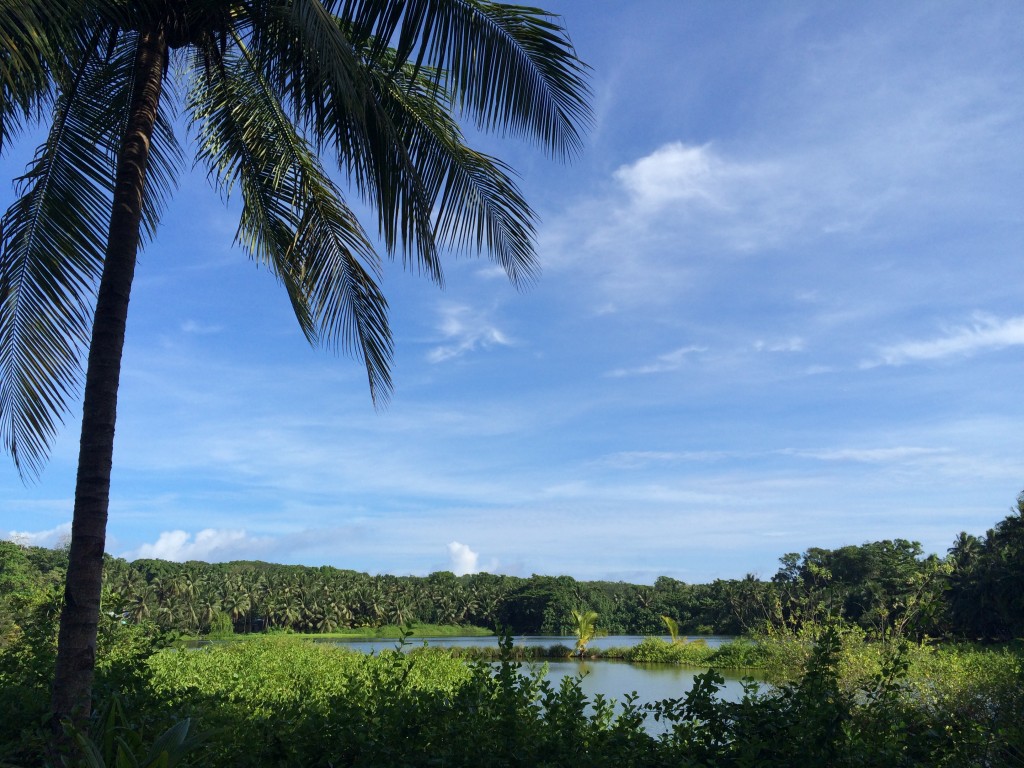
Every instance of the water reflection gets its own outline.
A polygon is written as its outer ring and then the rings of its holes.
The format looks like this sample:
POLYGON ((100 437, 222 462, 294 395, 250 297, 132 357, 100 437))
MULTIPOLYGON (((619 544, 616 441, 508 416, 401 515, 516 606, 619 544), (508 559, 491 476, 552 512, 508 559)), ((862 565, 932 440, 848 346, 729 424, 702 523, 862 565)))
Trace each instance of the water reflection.
MULTIPOLYGON (((590 699, 597 693, 622 701, 626 693, 638 693, 637 702, 648 703, 664 699, 681 697, 692 687, 695 676, 707 670, 687 668, 669 664, 638 664, 616 661, 585 662, 571 661, 548 661, 548 678, 556 687, 566 675, 583 675, 581 683, 582 690, 590 699)), ((757 676, 748 671, 741 674, 722 672, 726 683, 719 693, 720 698, 732 701, 738 701, 743 695, 742 678, 757 676)))

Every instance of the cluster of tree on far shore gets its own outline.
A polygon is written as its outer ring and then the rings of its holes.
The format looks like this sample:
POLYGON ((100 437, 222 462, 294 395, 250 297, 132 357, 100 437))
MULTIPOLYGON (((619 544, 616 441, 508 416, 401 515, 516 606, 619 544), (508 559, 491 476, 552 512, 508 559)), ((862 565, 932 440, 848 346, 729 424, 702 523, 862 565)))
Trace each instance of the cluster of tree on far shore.
MULTIPOLYGON (((923 556, 920 544, 900 538, 832 549, 815 548, 782 556, 778 572, 768 580, 753 577, 692 585, 663 576, 653 586, 537 575, 526 578, 484 573, 460 576, 440 571, 425 577, 374 575, 329 567, 316 568, 245 561, 214 564, 195 561, 180 563, 149 559, 130 561, 107 556, 105 565, 104 610, 133 623, 151 621, 163 628, 184 633, 285 631, 324 633, 358 627, 416 623, 504 628, 515 634, 570 634, 573 610, 596 611, 599 630, 613 634, 663 634, 665 615, 675 620, 683 633, 740 634, 840 619, 862 626, 870 635, 907 634, 1000 641, 1024 635, 1024 493, 1013 512, 982 537, 960 533, 944 556, 923 556)), ((66 564, 66 551, 0 542, 0 633, 11 629, 27 595, 49 589, 57 596, 66 564)))

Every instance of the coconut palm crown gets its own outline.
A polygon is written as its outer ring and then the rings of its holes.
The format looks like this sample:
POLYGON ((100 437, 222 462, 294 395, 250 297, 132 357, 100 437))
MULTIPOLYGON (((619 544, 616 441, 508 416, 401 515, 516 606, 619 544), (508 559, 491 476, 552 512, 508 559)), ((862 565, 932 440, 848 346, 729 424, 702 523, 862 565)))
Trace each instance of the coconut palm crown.
POLYGON ((253 260, 268 267, 282 285, 309 342, 351 352, 365 363, 371 395, 378 402, 389 396, 391 343, 385 299, 378 285, 380 250, 441 283, 440 252, 456 249, 488 254, 520 285, 535 275, 534 217, 503 162, 468 147, 457 121, 467 119, 479 129, 524 137, 561 159, 577 153, 589 115, 586 71, 558 20, 538 9, 466 0, 0 0, 0 152, 28 126, 49 125, 49 133, 17 183, 16 199, 0 220, 0 437, 24 478, 39 475, 53 438, 84 380, 83 420, 68 573, 52 704, 58 719, 89 713, 119 378, 130 292, 139 246, 153 236, 179 170, 196 160, 224 198, 237 194, 243 202, 235 240, 253 260), (367 229, 348 206, 341 184, 377 215, 367 229), (194 150, 187 154, 174 130, 187 122, 194 150))

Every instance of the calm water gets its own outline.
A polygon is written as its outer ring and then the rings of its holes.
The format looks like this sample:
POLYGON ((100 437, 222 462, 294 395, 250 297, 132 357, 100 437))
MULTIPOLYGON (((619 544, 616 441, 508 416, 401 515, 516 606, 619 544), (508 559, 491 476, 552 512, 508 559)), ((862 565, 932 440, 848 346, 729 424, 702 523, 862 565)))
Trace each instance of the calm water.
MULTIPOLYGON (((499 638, 495 636, 419 638, 414 635, 407 640, 408 647, 417 647, 425 644, 437 647, 497 647, 499 638)), ((395 648, 397 643, 395 639, 381 640, 342 640, 332 639, 323 641, 333 643, 343 647, 368 653, 395 648)), ((576 640, 575 636, 514 636, 514 644, 518 646, 535 647, 547 647, 559 644, 572 648, 576 640)), ((591 641, 588 647, 600 649, 615 647, 626 647, 635 645, 642 641, 645 636, 616 635, 599 637, 591 641)), ((711 647, 715 648, 733 639, 729 636, 705 635, 699 637, 711 647)), ((665 635, 662 639, 669 641, 669 636, 665 635)), ((695 639, 695 635, 687 639, 695 639)))
MULTIPOLYGON (((679 698, 692 687, 694 676, 706 670, 663 664, 634 664, 618 661, 548 660, 547 678, 555 686, 567 675, 583 675, 581 685, 585 694, 590 698, 599 693, 622 702, 625 694, 636 692, 640 703, 652 702, 668 698, 679 698)), ((425 644, 436 647, 497 647, 497 637, 472 637, 418 638, 410 638, 408 647, 417 647, 425 644)), ((549 646, 560 644, 571 648, 575 643, 575 637, 539 636, 514 637, 516 646, 549 646)), ((738 700, 743 694, 741 678, 758 676, 750 672, 738 674, 722 673, 726 683, 719 694, 725 700, 738 700)), ((339 646, 368 653, 396 647, 396 640, 350 641, 335 641, 339 646)), ((594 639, 589 646, 596 648, 625 647, 635 645, 643 640, 644 636, 607 636, 594 639)), ((723 636, 702 636, 709 646, 717 647, 734 638, 723 636)))

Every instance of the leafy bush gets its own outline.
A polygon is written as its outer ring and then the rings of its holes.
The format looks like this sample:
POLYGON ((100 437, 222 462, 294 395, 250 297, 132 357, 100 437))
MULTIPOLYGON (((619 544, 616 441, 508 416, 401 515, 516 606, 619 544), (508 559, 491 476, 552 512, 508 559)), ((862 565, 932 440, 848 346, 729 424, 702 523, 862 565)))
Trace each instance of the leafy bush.
MULTIPOLYGON (((951 768, 1022 765, 1023 678, 1020 647, 1000 650, 865 643, 862 635, 833 628, 756 643, 738 642, 719 648, 651 640, 637 647, 648 658, 752 664, 762 655, 790 673, 777 687, 762 690, 750 683, 739 702, 719 698, 723 681, 714 670, 701 674, 684 697, 643 705, 631 694, 618 703, 602 695, 588 697, 574 676, 553 685, 544 679, 544 666, 524 666, 510 638, 500 642, 498 663, 461 661, 452 650, 429 647, 367 655, 287 637, 217 645, 191 651, 163 649, 139 661, 148 652, 142 638, 121 637, 117 663, 130 690, 116 722, 98 716, 90 736, 104 764, 158 757, 152 746, 184 743, 184 722, 190 721, 205 738, 190 754, 174 753, 192 764, 219 768, 264 765, 310 768, 333 766, 576 766, 619 768, 678 765, 690 768, 928 766, 951 768)), ((41 765, 44 742, 37 738, 3 756, 20 765, 41 765)), ((6 700, 4 722, 16 720, 18 701, 6 700)))
POLYGON ((657 637, 647 637, 628 652, 625 657, 627 661, 645 663, 665 663, 678 664, 691 667, 706 667, 714 653, 703 640, 688 642, 669 642, 657 637))

